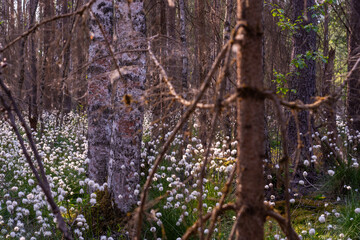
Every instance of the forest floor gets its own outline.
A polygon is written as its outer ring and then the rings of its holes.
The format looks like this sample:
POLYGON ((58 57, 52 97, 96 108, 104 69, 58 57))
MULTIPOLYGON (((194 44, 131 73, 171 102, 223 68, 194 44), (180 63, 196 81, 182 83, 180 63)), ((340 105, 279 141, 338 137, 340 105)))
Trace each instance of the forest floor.
MULTIPOLYGON (((127 229, 132 213, 122 216, 113 214, 112 207, 107 200, 106 188, 87 178, 87 133, 86 116, 73 114, 68 116, 62 126, 56 126, 56 117, 49 114, 45 119, 47 123, 43 133, 34 133, 38 149, 43 159, 47 175, 55 201, 59 206, 76 239, 129 239, 127 229), (95 189, 93 193, 88 192, 89 187, 95 189)), ((360 196, 358 190, 360 175, 358 168, 343 168, 324 175, 319 174, 319 181, 311 183, 306 180, 297 187, 309 190, 294 189, 291 193, 291 216, 293 226, 302 239, 360 239, 360 196), (297 194, 296 191, 309 193, 307 195, 297 194)), ((6 122, 0 122, 0 239, 61 239, 61 235, 56 229, 56 224, 41 189, 36 185, 36 181, 23 155, 15 135, 6 122)), ((142 239, 160 239, 177 240, 198 218, 198 181, 185 181, 185 176, 192 176, 199 167, 199 162, 203 161, 204 148, 195 136, 188 145, 184 155, 179 154, 181 143, 181 135, 175 140, 158 171, 150 192, 150 200, 163 197, 151 210, 152 218, 146 221, 142 239)), ((227 139, 213 143, 212 158, 204 184, 203 206, 204 212, 209 212, 216 204, 221 195, 225 180, 234 166, 236 150, 223 149, 227 139)), ((160 140, 152 140, 145 132, 141 168, 141 180, 143 183, 157 153, 160 140)), ((280 190, 276 190, 276 173, 268 173, 265 186, 266 200, 271 203, 276 211, 284 215, 284 201, 280 190)), ((222 216, 215 229, 214 239, 227 239, 235 219, 234 212, 229 212, 222 216)), ((265 239, 284 239, 281 229, 273 219, 267 219, 265 227, 265 239)), ((225 201, 232 202, 234 198, 234 186, 225 201)), ((230 146, 234 147, 237 143, 231 142, 230 146)), ((139 184, 138 190, 142 190, 139 184)))

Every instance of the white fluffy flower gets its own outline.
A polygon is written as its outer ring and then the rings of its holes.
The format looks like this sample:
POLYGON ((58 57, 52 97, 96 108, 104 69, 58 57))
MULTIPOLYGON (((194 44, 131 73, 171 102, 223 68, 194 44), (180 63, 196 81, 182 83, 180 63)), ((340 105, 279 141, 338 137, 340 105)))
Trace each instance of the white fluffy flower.
POLYGON ((91 198, 90 201, 91 206, 92 205, 96 204, 96 199, 95 198, 91 198))
POLYGON ((360 212, 360 208, 356 208, 355 211, 356 214, 359 214, 360 212))
POLYGON ((28 182, 29 185, 33 185, 34 184, 34 180, 33 179, 29 179, 28 182))
POLYGON ((328 174, 331 176, 332 176, 336 173, 332 170, 328 170, 328 174))

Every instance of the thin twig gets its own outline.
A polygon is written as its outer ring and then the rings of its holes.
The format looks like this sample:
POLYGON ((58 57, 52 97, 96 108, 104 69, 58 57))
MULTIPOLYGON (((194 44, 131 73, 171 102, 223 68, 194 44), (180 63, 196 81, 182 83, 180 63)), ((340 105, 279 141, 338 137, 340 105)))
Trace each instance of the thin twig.
MULTIPOLYGON (((186 233, 182 236, 182 240, 186 240, 195 232, 196 232, 200 225, 200 219, 198 219, 192 226, 187 229, 186 233)), ((234 203, 223 204, 222 208, 216 208, 216 212, 217 210, 219 215, 220 214, 228 210, 236 210, 235 205, 234 203)), ((203 222, 208 220, 212 216, 212 212, 210 212, 208 213, 202 217, 202 220, 203 222)))
POLYGON ((202 85, 199 92, 193 101, 191 106, 189 106, 183 115, 181 120, 177 124, 171 134, 167 140, 164 144, 160 152, 155 161, 151 171, 144 185, 142 193, 140 197, 140 206, 136 209, 135 218, 135 227, 136 227, 134 239, 139 240, 141 239, 142 215, 150 185, 151 185, 154 175, 159 165, 163 159, 163 157, 167 151, 171 143, 175 137, 178 131, 179 131, 195 109, 197 104, 201 99, 203 95, 209 86, 212 77, 219 65, 226 52, 230 45, 229 43, 224 46, 215 60, 202 85))
MULTIPOLYGON (((170 93, 174 98, 176 100, 182 104, 186 106, 190 106, 192 104, 191 101, 189 101, 185 99, 179 94, 176 91, 168 77, 168 76, 164 68, 159 62, 155 55, 151 49, 151 42, 149 39, 148 44, 148 49, 147 49, 151 58, 156 66, 160 71, 162 75, 162 77, 168 88, 170 93)), ((214 108, 214 104, 209 104, 197 103, 197 106, 195 107, 201 108, 205 108, 207 109, 214 108)))
POLYGON ((287 224, 286 223, 287 220, 279 214, 273 211, 269 206, 265 206, 267 216, 271 217, 277 221, 280 226, 282 230, 285 234, 288 240, 300 240, 299 236, 298 235, 293 228, 288 228, 287 224))
POLYGON ((4 52, 6 50, 23 38, 28 36, 30 34, 36 30, 41 26, 50 22, 58 20, 64 18, 70 17, 77 14, 81 15, 97 0, 90 0, 90 2, 89 2, 82 7, 82 8, 77 11, 70 13, 59 15, 45 20, 35 25, 27 31, 25 32, 21 35, 17 37, 4 47, 0 49, 0 53, 4 52))

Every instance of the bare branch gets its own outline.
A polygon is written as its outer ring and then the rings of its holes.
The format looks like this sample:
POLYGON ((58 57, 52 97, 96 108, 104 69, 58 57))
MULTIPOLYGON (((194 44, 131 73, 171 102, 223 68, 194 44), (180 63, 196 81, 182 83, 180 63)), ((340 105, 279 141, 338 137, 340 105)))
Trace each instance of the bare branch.
POLYGON ((145 184, 144 185, 142 193, 140 197, 140 206, 136 210, 135 216, 136 226, 136 232, 134 238, 136 240, 140 240, 141 238, 142 214, 143 213, 146 200, 149 188, 152 182, 154 175, 156 171, 171 143, 174 139, 178 131, 179 131, 195 109, 197 104, 201 99, 203 95, 209 86, 210 82, 215 71, 220 64, 221 61, 228 49, 232 45, 228 44, 224 46, 218 55, 213 64, 205 79, 201 86, 200 91, 194 99, 191 106, 189 106, 167 140, 164 144, 160 152, 155 161, 151 171, 149 175, 145 184))
POLYGON ((293 228, 288 228, 286 223, 286 219, 284 217, 270 209, 268 206, 265 206, 266 209, 267 207, 266 215, 267 213, 267 216, 271 217, 277 221, 280 226, 282 230, 285 234, 288 240, 300 240, 299 236, 298 235, 293 228))
POLYGON ((21 35, 17 37, 4 47, 0 49, 0 53, 4 52, 6 50, 23 38, 28 36, 30 34, 36 30, 41 26, 50 22, 58 20, 64 18, 70 17, 77 14, 82 15, 95 1, 96 0, 91 0, 80 9, 74 12, 60 15, 47 19, 35 25, 21 35))
MULTIPOLYGON (((182 240, 186 240, 189 239, 190 236, 196 232, 200 225, 200 219, 198 219, 192 226, 187 229, 186 233, 182 236, 182 240)), ((219 207, 215 207, 213 211, 217 211, 219 213, 217 213, 218 215, 228 210, 236 210, 235 205, 234 203, 227 203, 229 204, 224 204, 221 208, 219 207)), ((203 222, 208 220, 212 216, 212 212, 210 212, 203 216, 202 219, 203 222)))
MULTIPOLYGON (((176 91, 168 77, 168 76, 164 68, 159 62, 155 55, 151 49, 151 43, 149 39, 148 44, 148 51, 152 60, 159 69, 162 75, 163 79, 166 84, 168 88, 170 93, 177 101, 186 106, 190 106, 192 103, 184 98, 176 92, 176 91)), ((197 106, 195 107, 201 108, 205 108, 207 109, 214 108, 214 104, 207 104, 197 103, 197 106)))

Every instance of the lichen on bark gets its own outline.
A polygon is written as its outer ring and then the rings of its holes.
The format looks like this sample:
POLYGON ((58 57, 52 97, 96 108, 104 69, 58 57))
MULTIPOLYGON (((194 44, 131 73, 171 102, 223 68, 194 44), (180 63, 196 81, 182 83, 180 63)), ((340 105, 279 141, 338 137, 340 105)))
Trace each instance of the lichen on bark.
POLYGON ((137 199, 134 192, 139 181, 139 169, 143 115, 142 94, 143 96, 146 74, 146 60, 145 52, 139 51, 126 52, 126 50, 136 50, 145 48, 145 20, 142 1, 136 1, 129 3, 125 1, 114 2, 111 0, 97 0, 92 7, 93 14, 90 23, 90 29, 92 36, 89 52, 91 64, 89 68, 88 98, 89 108, 88 112, 89 124, 89 176, 100 184, 107 182, 109 191, 114 202, 121 211, 126 212, 130 210, 132 205, 136 203, 137 199), (113 49, 111 54, 108 44, 113 49))

